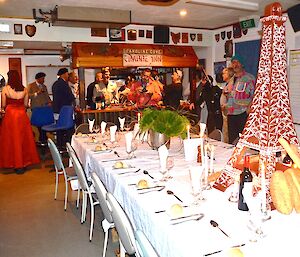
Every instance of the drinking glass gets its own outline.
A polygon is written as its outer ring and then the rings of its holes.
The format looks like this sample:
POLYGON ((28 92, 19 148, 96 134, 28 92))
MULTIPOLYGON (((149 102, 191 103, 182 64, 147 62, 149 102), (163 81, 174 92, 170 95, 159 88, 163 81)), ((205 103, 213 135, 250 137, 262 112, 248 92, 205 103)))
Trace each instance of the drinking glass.
POLYGON ((94 125, 93 128, 93 132, 96 133, 96 134, 100 132, 100 126, 98 125, 94 125))
POLYGON ((133 139, 131 143, 131 147, 129 151, 126 146, 126 151, 128 155, 128 159, 131 159, 137 157, 135 156, 135 152, 137 149, 138 144, 137 140, 133 139))
POLYGON ((204 171, 204 167, 200 165, 192 165, 194 166, 189 166, 189 170, 190 178, 192 189, 192 195, 194 196, 194 200, 193 204, 195 205, 199 205, 201 202, 205 200, 202 193, 202 179, 204 171))
POLYGON ((174 158, 169 156, 168 158, 167 156, 167 160, 166 167, 164 168, 160 168, 160 173, 164 176, 159 180, 163 182, 169 181, 168 180, 173 178, 173 177, 169 175, 169 171, 174 167, 174 158))

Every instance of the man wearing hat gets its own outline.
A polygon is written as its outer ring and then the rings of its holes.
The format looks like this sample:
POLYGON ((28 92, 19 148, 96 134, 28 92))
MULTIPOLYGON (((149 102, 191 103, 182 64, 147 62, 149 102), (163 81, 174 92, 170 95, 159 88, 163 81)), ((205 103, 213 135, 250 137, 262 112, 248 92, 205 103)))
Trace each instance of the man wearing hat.
MULTIPOLYGON (((51 104, 51 100, 48 93, 47 88, 44 83, 46 74, 42 72, 40 72, 35 75, 35 82, 30 83, 27 87, 29 94, 30 102, 30 106, 31 110, 37 107, 41 107, 43 106, 50 105, 51 104)), ((39 132, 39 141, 42 145, 46 143, 47 139, 46 134, 47 133, 40 128, 42 127, 37 127, 39 132)))
MULTIPOLYGON (((67 68, 62 68, 60 69, 59 69, 57 74, 59 77, 54 83, 52 86, 53 100, 53 108, 54 116, 55 120, 58 120, 60 111, 62 107, 63 106, 67 105, 72 106, 75 100, 75 98, 68 84, 69 73, 67 68)), ((58 130, 57 137, 57 144, 59 148, 65 147, 64 146, 64 135, 59 131, 58 130)), ((67 136, 66 134, 67 142, 71 141, 70 140, 72 131, 67 131, 67 136)))
POLYGON ((31 108, 39 107, 47 105, 51 103, 51 100, 48 93, 47 88, 44 83, 46 74, 42 72, 40 72, 35 75, 35 82, 30 83, 27 87, 29 93, 29 97, 31 102, 31 108))
POLYGON ((239 133, 242 133, 250 110, 250 106, 254 95, 255 85, 255 77, 251 74, 246 72, 244 68, 244 60, 242 56, 236 55, 231 58, 231 66, 234 71, 234 83, 231 91, 227 95, 227 102, 225 106, 228 116, 228 129, 229 143, 233 143, 239 136, 239 133))

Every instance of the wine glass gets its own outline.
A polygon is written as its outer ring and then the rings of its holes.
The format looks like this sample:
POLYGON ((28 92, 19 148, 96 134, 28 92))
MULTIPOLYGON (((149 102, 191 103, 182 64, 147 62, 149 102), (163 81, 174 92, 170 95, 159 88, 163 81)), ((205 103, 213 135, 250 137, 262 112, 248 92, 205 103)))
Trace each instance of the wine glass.
POLYGON ((160 181, 164 182, 168 181, 168 180, 173 178, 173 177, 169 175, 169 171, 174 167, 174 158, 169 156, 168 155, 166 162, 166 167, 160 168, 160 172, 163 176, 160 181))
POLYGON ((204 167, 200 165, 190 165, 189 168, 190 179, 192 188, 192 195, 194 196, 194 200, 193 204, 195 205, 199 205, 201 202, 205 200, 202 193, 202 179, 204 171, 204 167))
POLYGON ((131 145, 130 149, 129 147, 126 147, 126 151, 128 155, 128 159, 136 158, 135 153, 134 153, 137 149, 138 143, 136 139, 134 139, 131 141, 131 145))

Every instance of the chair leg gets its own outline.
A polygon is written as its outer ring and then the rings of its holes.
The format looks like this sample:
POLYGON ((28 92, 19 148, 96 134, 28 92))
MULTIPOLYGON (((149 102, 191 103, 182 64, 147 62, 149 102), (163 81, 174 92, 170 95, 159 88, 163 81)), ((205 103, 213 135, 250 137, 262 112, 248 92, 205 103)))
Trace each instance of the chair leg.
POLYGON ((94 209, 94 204, 92 199, 90 199, 91 213, 90 228, 90 233, 89 237, 90 239, 90 243, 92 240, 93 233, 94 219, 94 211, 95 207, 94 209))
POLYGON ((77 195, 76 206, 77 210, 79 208, 80 198, 80 188, 78 188, 77 192, 78 190, 77 195))
POLYGON ((103 253, 102 257, 105 257, 106 253, 107 246, 108 240, 109 230, 107 230, 106 232, 105 230, 105 235, 103 249, 103 253))
POLYGON ((57 197, 58 185, 58 181, 59 177, 57 173, 57 172, 56 170, 55 181, 55 196, 54 198, 56 201, 57 197))
POLYGON ((126 251, 124 247, 121 242, 121 240, 119 240, 120 248, 120 257, 125 257, 126 251))
POLYGON ((64 207, 65 212, 67 208, 68 194, 68 182, 69 181, 65 180, 65 192, 64 207))
POLYGON ((82 200, 82 205, 81 220, 81 224, 85 223, 84 222, 84 218, 85 206, 85 191, 82 191, 83 195, 82 200))

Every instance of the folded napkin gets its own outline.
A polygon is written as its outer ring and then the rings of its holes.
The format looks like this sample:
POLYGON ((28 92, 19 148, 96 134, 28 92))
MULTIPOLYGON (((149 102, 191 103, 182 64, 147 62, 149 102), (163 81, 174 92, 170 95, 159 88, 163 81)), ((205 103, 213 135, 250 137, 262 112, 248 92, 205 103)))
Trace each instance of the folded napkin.
POLYGON ((188 161, 195 161, 197 160, 198 150, 198 146, 201 145, 201 138, 193 138, 191 139, 187 139, 183 140, 184 146, 184 152, 185 160, 188 161))
POLYGON ((132 152, 131 151, 133 136, 133 132, 129 132, 125 134, 126 151, 128 153, 132 152))
POLYGON ((116 136, 117 126, 115 125, 113 126, 111 126, 110 129, 110 140, 111 142, 115 142, 116 140, 116 136))
POLYGON ((91 134, 93 132, 93 128, 95 120, 95 119, 92 120, 88 119, 89 129, 89 130, 91 134))
POLYGON ((104 121, 102 121, 101 124, 101 132, 102 136, 104 136, 107 123, 104 121))
POLYGON ((167 170, 167 160, 169 153, 168 149, 167 149, 166 145, 163 145, 159 147, 158 150, 160 162, 160 168, 162 171, 167 170))
POLYGON ((124 130, 125 118, 126 117, 122 118, 118 117, 118 118, 120 125, 120 130, 123 131, 124 130))
POLYGON ((203 137, 206 129, 206 124, 204 123, 200 123, 200 137, 203 137))

